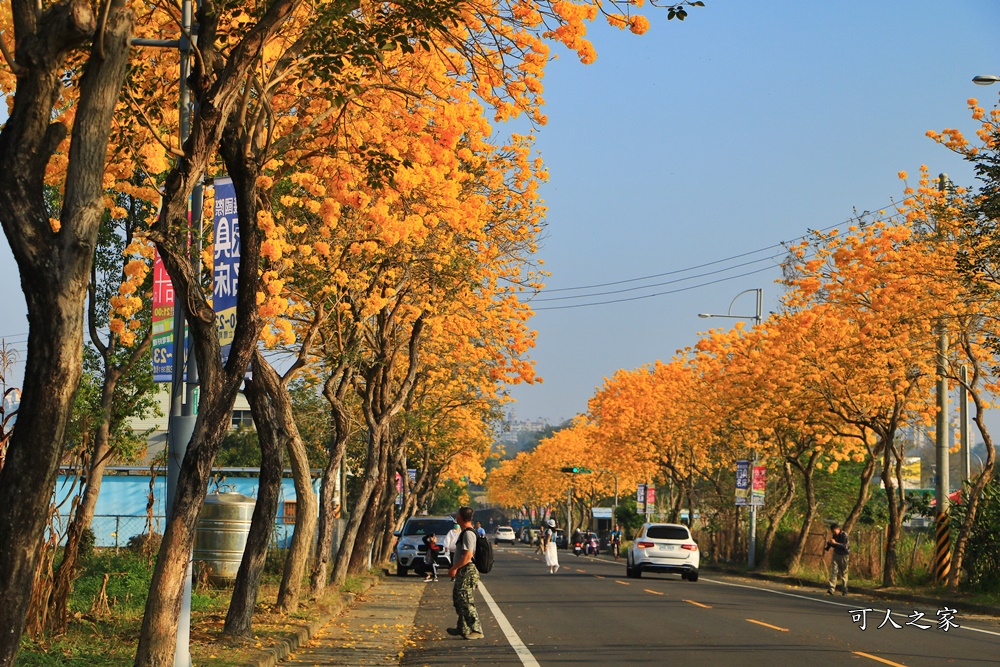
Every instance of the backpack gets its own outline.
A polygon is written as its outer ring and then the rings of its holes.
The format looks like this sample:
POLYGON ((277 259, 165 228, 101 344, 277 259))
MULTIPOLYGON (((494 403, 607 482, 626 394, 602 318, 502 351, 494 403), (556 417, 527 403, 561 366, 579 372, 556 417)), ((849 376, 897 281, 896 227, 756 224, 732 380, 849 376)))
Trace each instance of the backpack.
POLYGON ((464 531, 471 531, 476 537, 476 546, 472 560, 479 572, 485 574, 490 572, 494 563, 494 555, 493 548, 487 538, 477 534, 474 528, 468 528, 464 531))

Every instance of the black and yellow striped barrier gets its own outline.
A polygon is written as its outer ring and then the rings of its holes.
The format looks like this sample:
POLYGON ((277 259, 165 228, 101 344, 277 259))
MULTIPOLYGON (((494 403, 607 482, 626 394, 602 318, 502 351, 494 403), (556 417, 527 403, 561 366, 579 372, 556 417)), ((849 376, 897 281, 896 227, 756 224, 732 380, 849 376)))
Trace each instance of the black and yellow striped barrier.
POLYGON ((948 513, 938 513, 936 521, 935 576, 937 581, 941 583, 946 583, 951 569, 950 521, 948 513))

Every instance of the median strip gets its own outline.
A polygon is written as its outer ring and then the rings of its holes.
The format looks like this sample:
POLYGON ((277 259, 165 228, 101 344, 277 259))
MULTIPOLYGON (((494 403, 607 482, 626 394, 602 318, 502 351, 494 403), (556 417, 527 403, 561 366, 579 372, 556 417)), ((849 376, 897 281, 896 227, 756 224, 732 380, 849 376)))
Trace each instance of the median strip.
POLYGON ((866 653, 858 651, 854 651, 853 654, 868 658, 884 664, 890 665, 896 667, 906 667, 904 664, 895 662, 866 653))
POLYGON ((753 623, 776 630, 788 633, 789 629, 780 627, 763 622, 752 619, 745 619, 749 622, 753 623))
POLYGON ((713 608, 709 605, 707 605, 691 600, 684 600, 684 601, 694 605, 697 606, 704 608, 713 608))

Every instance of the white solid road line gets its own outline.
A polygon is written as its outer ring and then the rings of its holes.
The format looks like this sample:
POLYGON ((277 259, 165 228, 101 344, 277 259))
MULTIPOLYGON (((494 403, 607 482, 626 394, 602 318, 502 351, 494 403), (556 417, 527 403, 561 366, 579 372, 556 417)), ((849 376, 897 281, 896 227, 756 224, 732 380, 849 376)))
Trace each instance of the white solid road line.
POLYGON ((478 583, 479 590, 497 621, 499 626, 505 635, 509 643, 525 667, 540 667, 537 661, 522 641, 490 594, 481 580, 478 583))
MULTIPOLYGON (((850 608, 858 608, 858 603, 852 604, 848 604, 825 599, 785 592, 767 588, 743 584, 728 582, 702 577, 701 580, 719 585, 744 588, 761 591, 784 596, 825 604, 850 608)), ((975 632, 997 636, 1000 636, 1000 632, 977 628, 964 625, 959 625, 956 629, 963 629, 971 632, 975 632)), ((889 611, 894 615, 906 618, 906 613, 896 612, 886 609, 873 609, 874 612, 880 612, 889 611)), ((932 619, 928 619, 928 622, 937 622, 932 619)))

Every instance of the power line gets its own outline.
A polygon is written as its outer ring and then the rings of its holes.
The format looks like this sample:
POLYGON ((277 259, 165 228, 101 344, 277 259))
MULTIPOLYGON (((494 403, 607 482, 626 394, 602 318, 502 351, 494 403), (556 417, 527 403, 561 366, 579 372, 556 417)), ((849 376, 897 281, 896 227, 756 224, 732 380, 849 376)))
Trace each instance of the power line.
MULTIPOLYGON (((543 289, 542 292, 551 293, 601 288, 653 279, 692 271, 724 263, 769 251, 785 248, 787 244, 806 239, 814 232, 823 233, 845 225, 850 225, 874 211, 881 211, 892 207, 896 204, 890 201, 889 204, 872 209, 866 209, 857 216, 823 228, 812 230, 808 233, 794 238, 790 240, 772 244, 764 247, 723 258, 679 269, 638 277, 582 286, 548 289, 543 289)), ((845 231, 836 236, 842 236, 849 232, 845 231)), ((769 257, 755 261, 766 261, 769 257)), ((742 263, 736 267, 747 265, 742 263)))
POLYGON ((784 253, 758 259, 699 274, 695 274, 688 276, 667 281, 632 287, 616 290, 558 297, 532 299, 532 302, 546 302, 585 298, 630 292, 682 282, 716 275, 740 268, 757 264, 763 261, 769 261, 782 257, 784 253))
MULTIPOLYGON (((726 273, 735 269, 777 259, 786 254, 788 245, 796 241, 807 239, 811 234, 828 232, 846 224, 850 225, 856 223, 858 219, 871 214, 870 210, 865 210, 858 216, 827 227, 815 230, 786 242, 777 243, 751 251, 681 269, 635 278, 577 287, 543 290, 539 293, 572 291, 618 285, 687 272, 701 268, 722 264, 770 250, 781 248, 783 252, 702 273, 657 283, 616 290, 558 297, 530 299, 530 302, 547 302, 588 298, 624 293, 677 283, 726 273)), ((544 306, 533 309, 537 311, 564 309, 611 304, 645 299, 687 291, 764 272, 777 267, 768 266, 759 269, 683 287, 639 296, 557 306, 544 306)), ((852 232, 849 227, 832 238, 838 238, 852 232)), ((886 206, 875 209, 880 212, 895 205, 891 202, 886 206)), ((885 216, 891 219, 894 214, 885 216)))
POLYGON ((688 291, 711 285, 768 271, 779 267, 769 266, 760 269, 697 284, 676 289, 659 292, 651 294, 594 302, 556 306, 541 307, 533 310, 537 311, 552 310, 576 308, 626 302, 645 299, 688 291))

